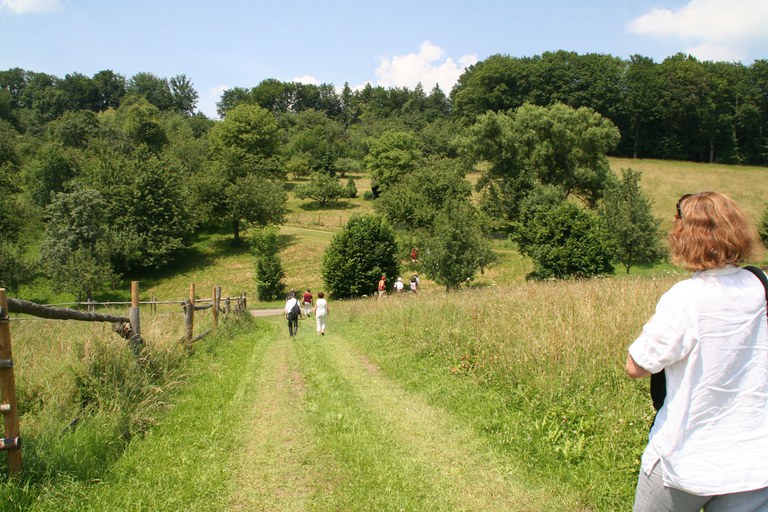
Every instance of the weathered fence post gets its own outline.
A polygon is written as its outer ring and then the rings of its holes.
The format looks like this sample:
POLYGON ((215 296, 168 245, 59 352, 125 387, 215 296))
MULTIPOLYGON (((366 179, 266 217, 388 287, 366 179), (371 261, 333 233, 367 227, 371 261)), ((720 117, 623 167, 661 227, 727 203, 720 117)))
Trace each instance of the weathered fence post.
POLYGON ((129 310, 129 317, 131 328, 131 337, 129 341, 131 348, 134 352, 137 352, 141 343, 141 337, 139 301, 139 281, 131 281, 131 306, 129 310))
POLYGON ((222 287, 214 287, 212 300, 213 302, 213 332, 216 333, 217 329, 218 320, 219 312, 219 304, 220 306, 222 287))
POLYGON ((226 297, 225 300, 225 312, 228 316, 230 314, 231 310, 231 302, 230 297, 226 297))
POLYGON ((12 353, 8 313, 9 311, 5 289, 0 287, 0 393, 2 401, 0 405, 0 413, 4 418, 4 438, 0 440, 0 450, 7 450, 9 473, 13 475, 20 474, 22 467, 22 460, 19 421, 12 353))
POLYGON ((186 336, 188 348, 192 350, 192 343, 194 327, 194 317, 195 295, 195 284, 191 282, 190 287, 189 297, 186 309, 186 315, 185 319, 186 329, 186 336))
POLYGON ((243 292, 243 311, 241 312, 246 313, 247 311, 247 292, 243 292))

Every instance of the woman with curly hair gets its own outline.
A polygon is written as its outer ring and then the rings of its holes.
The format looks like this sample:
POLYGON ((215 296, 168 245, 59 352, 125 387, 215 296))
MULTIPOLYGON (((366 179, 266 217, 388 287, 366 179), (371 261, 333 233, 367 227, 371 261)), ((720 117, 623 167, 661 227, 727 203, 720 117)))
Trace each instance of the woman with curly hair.
POLYGON ((714 191, 683 196, 678 202, 674 223, 669 238, 673 261, 692 271, 691 277, 674 285, 658 302, 655 313, 629 348, 625 369, 630 378, 641 378, 664 371, 666 378, 666 395, 650 432, 648 444, 642 456, 634 506, 634 512, 683 511, 768 511, 768 322, 766 318, 766 292, 757 276, 737 266, 752 257, 759 244, 756 231, 740 208, 726 195, 714 191))

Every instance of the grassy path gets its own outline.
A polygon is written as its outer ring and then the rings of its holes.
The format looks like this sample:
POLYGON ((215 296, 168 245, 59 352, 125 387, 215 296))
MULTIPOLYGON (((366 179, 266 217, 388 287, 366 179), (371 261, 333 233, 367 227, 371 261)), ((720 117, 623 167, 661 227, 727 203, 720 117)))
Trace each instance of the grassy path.
POLYGON ((466 510, 491 511, 574 510, 562 503, 554 503, 521 485, 509 461, 502 461, 468 429, 442 411, 431 406, 421 397, 410 393, 388 378, 340 332, 319 338, 312 332, 311 321, 306 321, 295 341, 279 335, 265 351, 257 384, 258 392, 241 428, 243 442, 237 453, 236 471, 228 506, 232 510, 418 510, 441 511, 466 510))
POLYGON ((260 318, 235 337, 200 346, 189 380, 174 407, 146 438, 133 442, 102 482, 73 482, 40 499, 32 510, 239 511, 573 511, 579 508, 526 487, 517 474, 513 462, 496 454, 466 425, 388 377, 356 345, 352 332, 334 331, 323 337, 315 335, 312 320, 302 321, 298 337, 289 340, 282 318, 260 318))

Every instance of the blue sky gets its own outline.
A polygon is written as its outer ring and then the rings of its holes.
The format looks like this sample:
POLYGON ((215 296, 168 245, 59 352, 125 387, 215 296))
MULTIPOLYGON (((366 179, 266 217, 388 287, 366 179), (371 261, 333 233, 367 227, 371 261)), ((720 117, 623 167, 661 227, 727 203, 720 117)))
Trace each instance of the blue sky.
POLYGON ((185 73, 201 96, 197 107, 208 116, 215 117, 215 104, 222 90, 237 86, 249 88, 268 78, 359 87, 370 81, 373 85, 414 87, 420 81, 428 91, 438 82, 447 94, 465 67, 496 53, 522 57, 561 49, 583 53, 605 53, 625 58, 637 53, 659 61, 681 51, 705 60, 740 61, 748 65, 755 60, 768 58, 768 0, 409 0, 320 0, 132 0, 0 0, 0 70, 16 67, 60 76, 77 71, 89 76, 108 68, 129 78, 137 72, 150 72, 166 78, 185 73))

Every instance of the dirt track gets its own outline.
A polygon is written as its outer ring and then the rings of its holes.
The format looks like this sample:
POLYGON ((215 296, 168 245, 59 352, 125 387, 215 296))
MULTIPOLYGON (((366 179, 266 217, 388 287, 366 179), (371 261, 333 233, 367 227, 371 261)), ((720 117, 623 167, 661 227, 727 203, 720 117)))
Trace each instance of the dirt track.
POLYGON ((257 310, 251 310, 251 314, 256 317, 273 316, 280 315, 284 313, 284 309, 261 309, 257 310))

